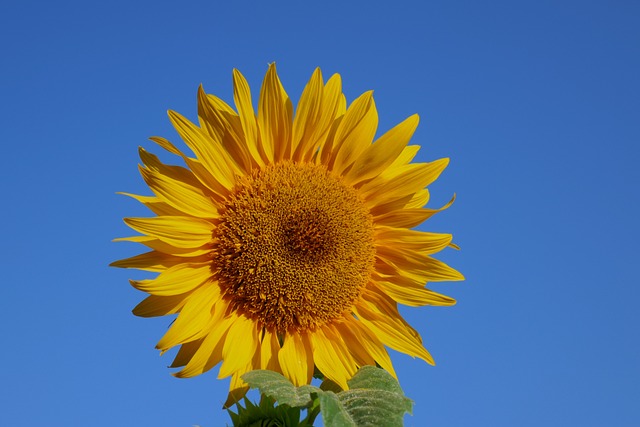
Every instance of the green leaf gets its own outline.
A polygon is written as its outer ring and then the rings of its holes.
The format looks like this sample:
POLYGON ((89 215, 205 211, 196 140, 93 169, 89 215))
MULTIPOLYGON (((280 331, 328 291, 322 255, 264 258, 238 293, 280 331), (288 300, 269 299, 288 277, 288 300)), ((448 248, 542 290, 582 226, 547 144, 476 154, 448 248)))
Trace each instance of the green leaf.
POLYGON ((356 427, 358 426, 344 407, 338 396, 331 391, 327 391, 318 396, 320 403, 322 418, 323 422, 326 427, 356 427))
POLYGON ((402 426, 405 412, 411 412, 412 402, 404 396, 381 390, 369 390, 357 389, 343 392, 338 395, 341 403, 344 409, 351 417, 355 422, 356 426, 381 425, 380 422, 384 421, 386 426, 402 426))
POLYGON ((296 387, 286 378, 282 375, 276 372, 265 370, 255 370, 242 375, 242 379, 252 388, 257 388, 262 394, 272 398, 280 404, 292 407, 304 408, 310 406, 312 402, 311 393, 316 393, 320 391, 317 387, 306 385, 300 387, 296 387))
MULTIPOLYGON (((404 414, 412 411, 412 401, 405 397, 399 384, 391 375, 382 369, 372 366, 364 366, 348 382, 349 390, 341 391, 327 379, 320 388, 308 385, 296 387, 281 374, 271 371, 259 370, 246 373, 241 378, 252 388, 258 388, 263 396, 278 402, 278 408, 308 408, 319 404, 325 427, 360 427, 369 426, 402 427, 404 414)), ((294 416, 299 415, 299 409, 297 413, 290 413, 292 426, 294 416)), ((272 420, 282 421, 284 412, 277 414, 281 417, 272 420)), ((250 403, 244 403, 249 407, 250 403)))
POLYGON ((372 426, 401 427, 403 423, 403 417, 406 412, 412 413, 412 401, 405 397, 397 381, 388 373, 382 369, 371 366, 365 366, 359 370, 353 378, 348 382, 350 389, 336 394, 331 391, 322 392, 318 394, 324 425, 328 427, 351 427, 372 426))
POLYGON ((386 371, 380 368, 373 366, 364 366, 351 378, 353 379, 347 381, 350 390, 357 389, 357 388, 364 389, 384 390, 390 392, 399 394, 404 397, 404 394, 397 380, 386 371))

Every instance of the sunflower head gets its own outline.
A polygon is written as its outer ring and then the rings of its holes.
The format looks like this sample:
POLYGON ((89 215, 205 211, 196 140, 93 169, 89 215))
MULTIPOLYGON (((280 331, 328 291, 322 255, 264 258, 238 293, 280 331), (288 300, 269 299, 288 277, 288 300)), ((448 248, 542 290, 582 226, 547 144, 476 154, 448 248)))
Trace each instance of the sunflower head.
POLYGON ((287 160, 256 171, 237 185, 233 195, 226 201, 220 212, 220 222, 214 232, 214 251, 221 256, 214 258, 212 265, 224 294, 228 296, 233 309, 255 320, 264 328, 280 335, 315 330, 317 326, 341 317, 349 311, 369 279, 375 256, 372 220, 354 189, 344 184, 321 165, 301 165, 287 160))
POLYGON ((156 214, 148 218, 125 218, 125 222, 141 235, 119 239, 141 243, 149 249, 143 254, 115 262, 113 266, 140 269, 158 273, 154 279, 131 281, 134 287, 149 294, 133 311, 143 317, 177 314, 177 318, 156 346, 162 351, 180 346, 172 366, 183 368, 174 375, 184 377, 199 375, 220 363, 219 378, 231 376, 230 404, 245 394, 247 387, 240 375, 257 368, 281 372, 296 385, 309 384, 315 368, 346 390, 348 379, 363 365, 378 365, 395 375, 385 346, 434 363, 417 332, 402 319, 396 306, 451 305, 456 301, 425 288, 429 281, 462 280, 462 274, 430 256, 452 244, 451 235, 418 231, 413 228, 452 203, 438 209, 424 208, 430 197, 427 188, 447 166, 448 158, 426 163, 411 163, 419 147, 407 145, 417 126, 419 117, 413 115, 375 140, 378 117, 371 91, 363 94, 347 106, 338 74, 325 81, 317 68, 303 91, 294 115, 292 104, 277 75, 275 65, 270 65, 262 85, 256 115, 248 83, 238 71, 233 72, 235 109, 217 97, 198 90, 198 124, 193 123, 174 111, 168 115, 190 152, 184 152, 164 138, 150 138, 159 145, 182 159, 183 166, 167 165, 141 147, 141 173, 154 196, 130 195, 156 214))

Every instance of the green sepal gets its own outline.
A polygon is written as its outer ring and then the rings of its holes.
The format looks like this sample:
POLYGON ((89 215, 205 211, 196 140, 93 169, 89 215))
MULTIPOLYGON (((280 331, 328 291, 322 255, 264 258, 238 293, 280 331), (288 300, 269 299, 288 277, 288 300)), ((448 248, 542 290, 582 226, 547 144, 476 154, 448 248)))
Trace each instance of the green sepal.
POLYGON ((274 406, 274 400, 263 396, 259 404, 255 404, 245 397, 243 400, 244 408, 239 402, 236 404, 238 413, 228 410, 234 427, 281 427, 298 426, 300 417, 300 408, 293 408, 281 405, 274 406))

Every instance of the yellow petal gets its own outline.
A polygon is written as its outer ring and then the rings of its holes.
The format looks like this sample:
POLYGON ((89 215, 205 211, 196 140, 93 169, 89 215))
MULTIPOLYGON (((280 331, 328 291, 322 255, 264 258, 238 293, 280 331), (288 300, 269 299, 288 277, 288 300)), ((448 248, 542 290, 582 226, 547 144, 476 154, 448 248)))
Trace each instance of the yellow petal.
MULTIPOLYGON (((181 157, 189 169, 189 172, 196 178, 194 186, 198 186, 209 191, 216 200, 223 200, 228 192, 226 188, 221 184, 211 171, 210 171, 198 160, 187 156, 176 147, 169 141, 164 138, 155 136, 148 138, 168 151, 181 157)), ((169 167, 183 169, 183 168, 170 166, 169 167)))
POLYGON ((416 192, 405 206, 405 208, 410 209, 421 208, 427 204, 430 198, 430 194, 429 190, 425 188, 416 192))
POLYGON ((244 139, 249 152, 256 163, 261 167, 265 164, 260 152, 262 151, 259 141, 259 134, 255 114, 252 103, 250 88, 245 78, 238 70, 233 69, 234 97, 235 104, 238 111, 244 135, 244 139))
MULTIPOLYGON (((237 149, 243 152, 242 156, 243 160, 242 162, 238 160, 238 164, 244 164, 246 172, 250 172, 253 168, 259 166, 253 157, 245 140, 241 118, 229 105, 219 98, 208 93, 206 96, 209 104, 215 112, 225 131, 223 137, 223 144, 226 148, 230 145, 238 145, 237 149)), ((235 149, 227 148, 232 156, 235 149)))
POLYGON ((212 320, 211 310, 220 299, 219 285, 216 283, 211 283, 206 286, 202 286, 191 293, 176 319, 165 334, 156 345, 157 349, 164 351, 177 345, 201 338, 205 335, 212 320))
POLYGON ((270 370, 277 372, 281 371, 278 360, 278 356, 280 349, 278 338, 276 334, 265 330, 262 338, 260 356, 261 356, 260 369, 270 370))
POLYGON ((159 198, 184 214, 201 218, 214 218, 218 216, 217 213, 218 208, 212 199, 192 176, 190 172, 188 176, 184 177, 175 173, 177 167, 169 167, 158 161, 156 157, 149 154, 144 149, 140 148, 140 156, 148 168, 140 168, 141 175, 152 190, 159 198))
POLYGON ((228 397, 223 407, 223 408, 227 408, 236 403, 245 396, 246 392, 249 390, 249 386, 240 378, 246 373, 260 368, 260 351, 256 351, 252 360, 251 360, 242 368, 237 370, 231 377, 228 397))
MULTIPOLYGON (((148 152, 140 146, 138 150, 140 158, 147 169, 165 174, 173 180, 181 181, 188 185, 195 187, 199 184, 197 179, 194 176, 192 171, 183 167, 179 166, 166 165, 160 161, 158 157, 148 152)), ((182 154, 179 150, 178 153, 182 154)))
POLYGON ((180 263, 164 271, 154 279, 146 280, 130 280, 131 284, 137 289, 154 295, 163 296, 177 295, 191 291, 206 281, 211 279, 212 275, 211 266, 210 262, 200 264, 188 263, 180 263))
POLYGON ((393 252, 397 248, 402 249, 415 250, 425 254, 432 254, 440 251, 448 246, 452 239, 452 234, 426 232, 388 227, 381 226, 377 226, 374 233, 376 244, 380 251, 387 252, 393 252))
POLYGON ((260 94, 258 110, 258 127, 263 148, 269 162, 279 161, 291 157, 292 109, 292 104, 281 83, 278 77, 275 64, 272 63, 269 67, 263 82, 260 94))
POLYGON ((223 362, 220 368, 218 378, 223 378, 231 375, 245 366, 254 356, 258 347, 258 327, 255 322, 242 315, 234 315, 235 319, 231 325, 227 334, 223 348, 223 362))
POLYGON ((222 351, 229 328, 235 319, 235 315, 227 316, 223 316, 227 308, 217 303, 205 336, 201 344, 182 370, 174 374, 177 377, 182 378, 193 377, 207 371, 217 364, 222 360, 222 351))
MULTIPOLYGON (((245 139, 241 118, 229 105, 219 98, 210 94, 206 94, 208 102, 216 113, 219 119, 222 123, 225 130, 223 141, 225 146, 232 144, 238 144, 238 150, 243 151, 243 156, 246 172, 250 172, 254 167, 258 167, 259 163, 254 159, 251 151, 245 139), (228 138, 232 141, 227 142, 228 138)), ((233 156, 233 150, 227 149, 233 156)), ((238 162, 240 165, 244 162, 238 162)))
POLYGON ((387 280, 376 280, 372 282, 378 289, 386 294, 397 302, 405 305, 414 307, 427 305, 440 306, 450 306, 456 303, 455 299, 446 296, 432 291, 421 286, 411 283, 407 280, 400 280, 390 276, 387 280))
POLYGON ((412 228, 418 225, 435 214, 440 212, 450 207, 455 200, 455 194, 452 199, 444 206, 438 209, 419 208, 405 209, 399 209, 386 211, 382 209, 376 209, 376 215, 374 215, 374 223, 377 225, 382 225, 392 227, 412 228))
POLYGON ((179 215, 185 215, 210 219, 218 217, 218 210, 216 205, 213 200, 205 195, 200 188, 191 186, 179 181, 172 180, 166 175, 140 168, 141 175, 147 184, 158 197, 179 212, 179 215))
POLYGON ((329 129, 323 144, 319 149, 319 157, 317 152, 315 155, 315 159, 316 164, 320 164, 326 167, 331 167, 334 157, 335 151, 336 153, 334 142, 336 132, 339 127, 341 122, 344 118, 344 114, 343 116, 338 117, 334 120, 329 129))
POLYGON ((196 156, 215 178, 221 184, 227 189, 231 189, 235 183, 235 176, 240 174, 240 169, 232 158, 222 147, 220 143, 214 140, 201 129, 192 123, 180 114, 173 111, 169 111, 169 117, 176 130, 184 141, 194 153, 196 156))
POLYGON ((292 159, 295 161, 300 161, 304 159, 304 155, 309 151, 311 145, 315 142, 312 138, 313 134, 317 131, 318 122, 321 117, 323 112, 321 103, 324 87, 321 70, 317 67, 304 89, 299 101, 294 120, 292 132, 292 159))
POLYGON ((414 158, 418 152, 421 146, 415 145, 411 146, 406 146, 402 151, 398 157, 391 163, 391 165, 386 168, 385 173, 392 173, 396 169, 400 168, 410 163, 414 158))
POLYGON ((464 276, 459 272, 446 264, 427 255, 414 251, 408 251, 400 249, 390 250, 387 248, 378 248, 376 256, 399 269, 400 271, 418 274, 426 281, 457 281, 464 280, 464 276))
POLYGON ((307 155, 316 155, 316 147, 321 148, 321 155, 317 157, 317 161, 327 166, 332 153, 333 145, 333 137, 343 116, 346 111, 346 100, 342 92, 341 76, 335 73, 328 81, 323 92, 322 105, 322 116, 318 123, 318 132, 313 134, 312 140, 317 141, 309 146, 314 148, 307 155))
POLYGON ((406 208, 407 203, 411 202, 415 193, 413 194, 408 194, 399 198, 394 197, 384 203, 379 204, 370 208, 370 213, 375 217, 379 216, 391 211, 394 211, 406 208))
POLYGON ((335 134, 334 141, 334 151, 333 156, 335 160, 328 166, 338 174, 342 174, 371 144, 375 135, 378 123, 378 117, 377 112, 373 98, 373 92, 369 91, 357 98, 349 107, 335 134))
POLYGON ((418 357, 431 364, 434 364, 433 359, 429 353, 423 346, 419 335, 405 324, 395 308, 382 305, 383 299, 377 297, 372 304, 363 297, 355 309, 358 319, 379 338, 386 346, 414 357, 418 357))
POLYGON ((111 263, 109 266, 121 268, 132 268, 155 272, 160 272, 178 264, 185 262, 184 258, 174 256, 155 251, 151 251, 128 258, 116 261, 111 263))
POLYGON ((347 381, 352 377, 356 370, 355 363, 351 366, 350 357, 346 357, 343 340, 335 341, 337 336, 321 326, 311 334, 314 361, 319 370, 328 378, 336 383, 344 390, 348 389, 347 381))
POLYGON ((333 345, 333 349, 349 375, 349 379, 356 373, 358 366, 350 351, 349 347, 351 343, 344 340, 344 336, 340 335, 334 325, 330 323, 323 328, 326 337, 333 345))
POLYGON ((246 173, 250 172, 252 165, 252 160, 242 136, 242 131, 240 119, 226 103, 213 96, 207 95, 201 85, 198 90, 198 114, 200 121, 201 128, 204 129, 211 138, 220 143, 222 146, 242 169, 246 173))
POLYGON ((144 205, 148 208, 154 213, 159 216, 167 215, 172 216, 179 216, 183 214, 182 212, 174 208, 170 205, 165 202, 154 196, 145 196, 137 195, 129 193, 121 192, 117 192, 116 194, 124 195, 132 198, 136 200, 144 205))
POLYGON ((334 321, 332 325, 334 331, 341 339, 345 344, 345 346, 352 358, 358 368, 365 365, 375 365, 375 359, 366 349, 361 341, 360 336, 354 331, 354 327, 351 322, 346 319, 350 318, 354 320, 352 316, 345 316, 344 321, 334 321))
POLYGON ((361 182, 376 177, 381 173, 395 161, 402 152, 410 140, 418 125, 419 119, 418 115, 413 115, 408 118, 387 132, 364 150, 362 154, 355 161, 353 167, 345 174, 345 179, 353 185, 356 185, 361 182))
POLYGON ((377 364, 391 374, 395 378, 397 378, 389 355, 383 344, 377 336, 362 323, 352 317, 351 317, 348 322, 350 329, 358 338, 367 351, 374 359, 377 364))
POLYGON ((230 390, 227 399, 223 405, 223 409, 227 409, 241 400, 246 394, 249 389, 249 385, 244 382, 241 378, 243 374, 250 371, 252 369, 247 369, 238 371, 231 377, 230 386, 230 390))
POLYGON ((200 347, 204 340, 204 338, 199 339, 185 343, 181 345, 173 361, 169 367, 173 368, 185 366, 193 357, 200 347))
POLYGON ((162 241, 179 248, 196 248, 202 246, 211 242, 214 227, 211 222, 201 219, 183 216, 160 216, 149 218, 125 218, 124 220, 127 225, 138 232, 154 237, 162 241))
POLYGON ((313 355, 307 335, 301 335, 297 333, 287 333, 282 347, 278 353, 278 359, 283 375, 289 379, 295 386, 299 386, 310 383, 313 373, 313 355))
MULTIPOLYGON (((117 238, 112 240, 115 242, 122 241, 141 243, 154 250, 161 253, 184 258, 197 258, 203 255, 209 254, 212 248, 208 247, 182 248, 171 245, 154 237, 146 236, 130 236, 132 237, 117 238)), ((200 261, 196 259, 195 261, 200 261)))
POLYGON ((163 296, 150 295, 136 306, 133 310, 134 315, 142 317, 155 317, 168 315, 177 313, 183 306, 190 294, 181 294, 183 295, 163 296))
POLYGON ((239 116, 233 109, 230 105, 216 96, 211 94, 206 94, 209 104, 216 110, 223 115, 232 127, 236 130, 236 135, 241 135, 242 126, 240 122, 230 121, 229 118, 234 117, 239 120, 239 116), (237 132, 239 130, 241 132, 237 132))
POLYGON ((446 167, 449 161, 447 158, 424 164, 413 164, 408 166, 405 171, 393 178, 385 182, 381 182, 381 178, 374 179, 363 185, 361 189, 361 193, 365 199, 368 206, 374 206, 383 204, 392 200, 398 199, 408 194, 413 194, 435 181, 440 174, 446 167))

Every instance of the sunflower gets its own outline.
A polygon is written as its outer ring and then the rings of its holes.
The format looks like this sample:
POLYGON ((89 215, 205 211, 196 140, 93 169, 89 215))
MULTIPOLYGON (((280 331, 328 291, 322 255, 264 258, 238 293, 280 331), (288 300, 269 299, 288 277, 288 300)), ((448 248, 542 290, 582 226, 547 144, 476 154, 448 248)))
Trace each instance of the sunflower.
POLYGON ((159 273, 153 280, 130 280, 135 288, 149 294, 132 312, 143 317, 178 315, 156 347, 163 352, 180 345, 171 367, 181 368, 174 376, 194 377, 221 363, 218 378, 231 377, 228 405, 243 396, 248 388, 240 376, 256 368, 280 372, 296 385, 309 384, 316 369, 345 390, 348 381, 362 365, 377 365, 396 376, 385 346, 433 364, 433 358, 423 346, 420 335, 398 314, 398 303, 410 306, 455 304, 453 299, 424 288, 426 282, 464 279, 459 272, 430 256, 447 247, 455 247, 450 234, 423 232, 412 229, 453 202, 439 209, 423 208, 430 198, 427 188, 447 166, 448 158, 426 163, 410 163, 420 147, 408 143, 418 124, 418 115, 411 116, 374 141, 379 119, 371 91, 361 95, 347 107, 338 73, 325 82, 317 68, 304 89, 294 115, 292 103, 279 80, 274 64, 270 66, 262 83, 256 116, 248 83, 237 69, 233 73, 235 110, 219 98, 198 89, 198 125, 171 110, 168 117, 192 154, 187 154, 165 139, 152 136, 151 140, 182 159, 184 166, 167 165, 140 147, 140 173, 155 196, 128 195, 142 203, 156 215, 149 218, 125 218, 126 224, 141 235, 116 240, 142 243, 150 251, 111 264, 159 273))

